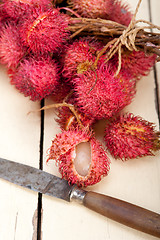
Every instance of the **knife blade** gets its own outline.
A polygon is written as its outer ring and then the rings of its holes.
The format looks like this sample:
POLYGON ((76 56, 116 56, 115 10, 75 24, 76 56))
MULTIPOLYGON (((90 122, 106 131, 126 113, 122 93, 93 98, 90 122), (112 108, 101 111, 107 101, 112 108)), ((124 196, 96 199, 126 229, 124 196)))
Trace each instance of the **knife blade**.
POLYGON ((86 207, 109 218, 127 226, 143 232, 154 236, 160 238, 160 214, 150 211, 146 209, 124 201, 108 196, 90 191, 87 191, 79 188, 75 185, 73 186, 69 185, 67 181, 44 171, 33 167, 18 163, 8 160, 0 158, 0 178, 1 178, 10 182, 34 191, 51 196, 62 199, 66 201, 76 201, 80 203, 86 207))

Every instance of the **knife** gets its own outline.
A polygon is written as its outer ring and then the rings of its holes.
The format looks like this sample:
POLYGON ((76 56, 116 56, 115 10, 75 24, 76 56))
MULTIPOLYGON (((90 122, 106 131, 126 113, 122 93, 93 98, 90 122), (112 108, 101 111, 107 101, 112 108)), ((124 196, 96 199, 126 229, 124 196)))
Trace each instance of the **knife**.
POLYGON ((65 180, 39 169, 29 166, 0 158, 0 178, 29 189, 44 194, 62 199, 66 201, 76 201, 81 204, 88 208, 109 218, 127 226, 154 236, 160 238, 160 214, 153 212, 143 208, 121 200, 108 196, 90 191, 87 191, 79 188, 75 185, 72 186, 65 180))

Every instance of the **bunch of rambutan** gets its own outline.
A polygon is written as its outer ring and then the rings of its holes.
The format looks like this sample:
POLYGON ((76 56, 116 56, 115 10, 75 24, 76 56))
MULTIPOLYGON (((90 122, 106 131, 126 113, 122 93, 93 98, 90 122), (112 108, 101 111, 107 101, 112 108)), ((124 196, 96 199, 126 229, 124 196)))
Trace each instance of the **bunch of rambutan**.
POLYGON ((146 121, 140 117, 130 114, 122 115, 121 111, 125 106, 129 105, 135 96, 137 79, 147 74, 155 63, 156 56, 154 54, 148 55, 141 51, 130 51, 124 48, 121 55, 121 69, 118 75, 115 75, 118 64, 118 56, 115 54, 107 63, 104 55, 101 56, 96 64, 97 56, 104 46, 104 42, 98 38, 87 36, 80 36, 72 37, 68 27, 71 19, 71 15, 88 18, 101 18, 111 20, 119 23, 128 26, 132 18, 132 14, 128 5, 123 3, 119 0, 84 0, 80 1, 74 0, 69 0, 67 5, 66 1, 54 1, 54 5, 51 0, 2 0, 0 7, 0 63, 5 65, 8 70, 11 84, 15 86, 15 88, 33 101, 39 101, 50 96, 56 104, 54 105, 57 109, 57 116, 56 120, 62 129, 61 133, 56 135, 49 150, 47 161, 54 160, 57 164, 62 175, 70 184, 76 184, 81 187, 91 185, 100 181, 102 177, 108 174, 110 167, 110 161, 108 155, 107 150, 117 159, 125 160, 150 155, 160 149, 159 134, 152 123, 146 121), (105 148, 95 137, 94 128, 94 124, 101 119, 107 119, 106 129, 104 135, 105 148))

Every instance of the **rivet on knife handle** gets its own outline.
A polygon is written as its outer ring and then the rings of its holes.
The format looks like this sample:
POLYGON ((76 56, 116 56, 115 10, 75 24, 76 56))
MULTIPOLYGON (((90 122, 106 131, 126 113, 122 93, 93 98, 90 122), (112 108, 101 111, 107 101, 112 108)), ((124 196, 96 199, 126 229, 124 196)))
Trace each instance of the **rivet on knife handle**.
POLYGON ((160 238, 160 215, 157 213, 148 210, 121 200, 104 195, 92 192, 88 192, 77 188, 74 188, 71 194, 71 200, 75 200, 82 204, 88 208, 105 216, 109 218, 127 226, 160 238))

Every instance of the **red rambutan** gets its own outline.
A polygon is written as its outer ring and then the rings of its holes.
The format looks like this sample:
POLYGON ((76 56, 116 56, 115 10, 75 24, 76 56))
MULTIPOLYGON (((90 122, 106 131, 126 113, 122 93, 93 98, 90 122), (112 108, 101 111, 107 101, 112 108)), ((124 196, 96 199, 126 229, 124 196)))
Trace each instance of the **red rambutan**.
POLYGON ((39 57, 39 59, 35 59, 31 57, 27 58, 20 62, 19 66, 13 71, 9 70, 9 74, 11 79, 11 84, 15 85, 16 88, 22 93, 26 96, 30 96, 30 99, 34 101, 36 100, 40 100, 52 94, 57 86, 59 82, 59 79, 58 66, 56 62, 50 58, 39 57))
POLYGON ((105 135, 104 139, 107 147, 113 156, 117 159, 126 160, 139 157, 153 155, 153 152, 160 149, 159 133, 155 131, 154 124, 147 121, 138 116, 134 116, 133 114, 129 113, 130 114, 121 115, 119 116, 109 124, 107 126, 105 131, 105 135))
MULTIPOLYGON (((156 58, 156 54, 147 54, 141 51, 137 51, 133 50, 132 52, 127 50, 126 50, 122 52, 121 59, 121 68, 130 73, 132 77, 138 79, 142 77, 147 75, 155 63, 156 58)), ((116 54, 113 58, 113 61, 115 65, 118 65, 118 57, 116 54)))
POLYGON ((18 30, 16 25, 9 23, 2 27, 0 39, 0 62, 7 65, 7 67, 16 67, 21 59, 25 54, 27 50, 21 43, 18 30))
MULTIPOLYGON (((67 130, 73 130, 78 128, 79 127, 80 127, 75 115, 73 113, 68 107, 63 107, 58 109, 57 119, 56 120, 62 129, 67 130)), ((87 127, 90 128, 90 126, 94 123, 94 119, 90 117, 88 117, 84 114, 80 113, 77 109, 75 109, 79 119, 84 127, 87 128, 87 127)))
POLYGON ((71 90, 70 86, 65 83, 64 84, 61 80, 61 77, 59 83, 53 93, 50 97, 50 99, 54 102, 59 103, 63 102, 63 101, 67 96, 70 92, 71 90))
POLYGON ((8 17, 13 18, 11 19, 17 20, 21 19, 26 12, 30 11, 30 8, 34 8, 35 6, 39 6, 43 7, 43 9, 47 10, 50 6, 51 8, 51 1, 49 0, 3 0, 3 5, 2 3, 3 10, 3 14, 4 14, 8 17))
POLYGON ((132 13, 131 13, 129 5, 127 3, 123 3, 119 0, 115 0, 113 6, 112 13, 113 14, 109 15, 109 19, 116 22, 126 26, 128 26, 132 18, 132 13))
POLYGON ((76 96, 76 104, 78 107, 79 111, 89 116, 98 120, 105 118, 109 118, 121 110, 127 105, 130 104, 135 94, 135 81, 132 81, 130 75, 125 72, 123 74, 122 72, 116 77, 114 77, 114 73, 109 65, 102 65, 95 70, 89 70, 83 73, 72 79, 76 96))
POLYGON ((68 2, 71 8, 74 10, 83 17, 90 18, 105 18, 112 13, 113 5, 114 0, 80 0, 82 1, 76 0, 69 0, 68 2))
POLYGON ((74 42, 67 46, 65 52, 62 56, 63 66, 62 74, 66 79, 70 80, 77 74, 82 73, 85 71, 86 71, 91 68, 96 58, 96 54, 102 47, 102 43, 97 41, 93 38, 89 37, 84 37, 79 39, 74 41, 74 42))
POLYGON ((67 29, 69 18, 70 17, 66 14, 60 13, 58 9, 51 9, 45 12, 40 8, 36 7, 38 8, 34 8, 32 13, 27 15, 27 16, 21 27, 20 34, 21 32, 21 37, 25 45, 30 47, 29 48, 35 53, 41 53, 54 52, 58 50, 67 39, 69 36, 69 32, 67 29))
POLYGON ((110 168, 110 161, 105 151, 99 141, 89 134, 84 131, 77 130, 71 131, 64 131, 58 135, 56 137, 52 142, 52 145, 49 151, 49 156, 47 161, 51 160, 55 160, 59 167, 59 170, 62 175, 62 178, 66 179, 70 184, 76 184, 80 187, 85 187, 89 185, 92 185, 99 182, 103 176, 107 175, 110 168))

